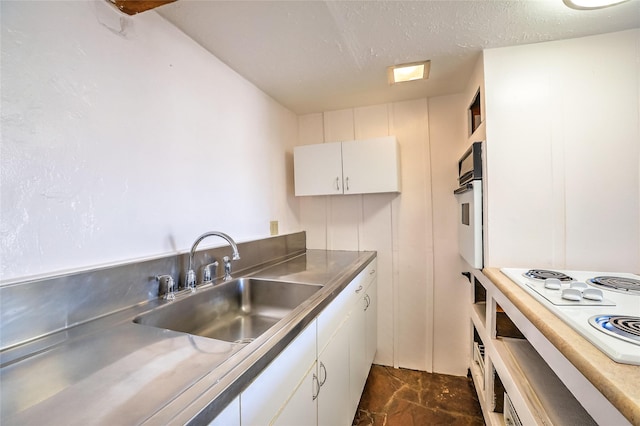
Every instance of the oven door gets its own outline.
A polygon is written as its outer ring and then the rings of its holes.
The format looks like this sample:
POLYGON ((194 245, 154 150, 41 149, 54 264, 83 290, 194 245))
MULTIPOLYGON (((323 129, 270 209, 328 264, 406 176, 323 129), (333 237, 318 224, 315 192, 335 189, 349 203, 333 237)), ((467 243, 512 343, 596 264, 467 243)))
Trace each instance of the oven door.
POLYGON ((458 200, 458 235, 459 251, 461 255, 473 268, 480 269, 483 267, 482 217, 482 180, 474 180, 459 188, 454 192, 458 200))

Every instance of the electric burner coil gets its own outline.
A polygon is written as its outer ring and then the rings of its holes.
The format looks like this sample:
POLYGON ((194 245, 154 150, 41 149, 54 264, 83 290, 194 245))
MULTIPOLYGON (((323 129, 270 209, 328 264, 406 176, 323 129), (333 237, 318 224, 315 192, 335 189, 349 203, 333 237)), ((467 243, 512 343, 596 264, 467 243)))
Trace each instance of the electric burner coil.
POLYGON ((525 277, 530 278, 536 280, 541 280, 543 281, 550 278, 554 278, 559 280, 562 282, 568 282, 575 281, 573 278, 561 272, 554 271, 550 270, 538 269, 532 269, 523 274, 525 277))
POLYGON ((599 276, 587 280, 588 283, 596 287, 617 292, 634 295, 640 295, 640 280, 631 278, 611 276, 599 276))
POLYGON ((589 323, 598 330, 616 338, 638 345, 640 345, 640 317, 617 315, 597 315, 589 318, 589 323))

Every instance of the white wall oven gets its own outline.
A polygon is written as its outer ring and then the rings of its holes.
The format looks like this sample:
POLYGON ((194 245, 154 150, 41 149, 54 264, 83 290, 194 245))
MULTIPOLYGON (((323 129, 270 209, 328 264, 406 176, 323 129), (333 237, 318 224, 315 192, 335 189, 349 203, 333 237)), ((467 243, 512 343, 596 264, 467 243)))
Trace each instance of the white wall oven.
POLYGON ((458 235, 459 251, 462 257, 473 267, 479 269, 483 267, 483 194, 482 185, 483 157, 483 142, 475 142, 464 154, 458 162, 458 187, 454 192, 458 201, 458 235))

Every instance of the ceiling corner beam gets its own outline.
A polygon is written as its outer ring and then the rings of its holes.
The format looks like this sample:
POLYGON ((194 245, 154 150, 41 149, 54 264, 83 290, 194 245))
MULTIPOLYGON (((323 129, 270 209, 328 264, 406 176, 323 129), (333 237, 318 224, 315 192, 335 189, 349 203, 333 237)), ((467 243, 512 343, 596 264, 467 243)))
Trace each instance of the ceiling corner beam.
POLYGON ((109 0, 120 10, 125 13, 129 15, 133 15, 176 1, 177 0, 109 0))

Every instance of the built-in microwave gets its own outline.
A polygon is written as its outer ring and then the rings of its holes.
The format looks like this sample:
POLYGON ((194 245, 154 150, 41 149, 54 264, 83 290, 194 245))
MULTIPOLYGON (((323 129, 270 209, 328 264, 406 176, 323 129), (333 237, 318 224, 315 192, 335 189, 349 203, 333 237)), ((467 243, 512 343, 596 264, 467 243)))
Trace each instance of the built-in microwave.
POLYGON ((459 251, 462 257, 474 268, 481 269, 483 265, 483 212, 483 186, 482 182, 483 142, 475 142, 464 154, 458 162, 458 187, 454 192, 458 201, 458 235, 459 251))

